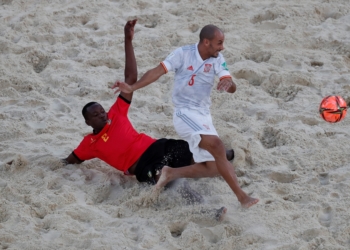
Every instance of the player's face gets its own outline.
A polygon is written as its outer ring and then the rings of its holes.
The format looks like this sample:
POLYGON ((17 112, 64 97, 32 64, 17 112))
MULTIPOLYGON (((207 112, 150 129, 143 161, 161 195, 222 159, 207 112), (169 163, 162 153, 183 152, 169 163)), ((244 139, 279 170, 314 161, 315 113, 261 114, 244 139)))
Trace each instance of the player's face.
POLYGON ((213 57, 218 57, 220 50, 221 52, 224 48, 224 34, 220 31, 216 31, 215 34, 214 38, 210 41, 209 46, 209 52, 212 58, 213 57))
POLYGON ((97 103, 93 105, 89 107, 88 106, 87 113, 86 124, 90 126, 95 130, 99 132, 106 125, 108 118, 107 114, 104 109, 100 104, 97 103))

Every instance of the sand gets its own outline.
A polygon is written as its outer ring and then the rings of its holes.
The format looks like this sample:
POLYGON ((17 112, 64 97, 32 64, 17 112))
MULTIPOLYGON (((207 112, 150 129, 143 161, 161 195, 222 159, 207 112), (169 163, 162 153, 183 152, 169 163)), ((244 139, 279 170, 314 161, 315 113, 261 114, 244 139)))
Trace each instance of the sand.
MULTIPOLYGON (((349 117, 336 124, 327 123, 319 117, 318 106, 324 96, 337 94, 350 103, 350 5, 348 0, 309 0, 305 1, 241 0, 234 1, 194 0, 68 1, 0 0, 0 245, 2 249, 223 249, 350 249, 350 174, 349 117), (210 22, 222 28, 226 37, 224 55, 231 73, 236 78, 237 90, 233 95, 213 90, 211 110, 215 126, 226 146, 236 150, 235 164, 240 184, 246 192, 260 199, 259 203, 247 210, 241 209, 237 199, 222 178, 188 180, 190 186, 204 197, 205 202, 200 205, 186 205, 186 201, 173 189, 164 190, 157 200, 150 199, 150 187, 140 183, 97 159, 78 165, 61 166, 59 159, 67 157, 91 129, 84 122, 80 109, 89 101, 98 101, 108 110, 117 97, 109 87, 117 80, 123 80, 124 60, 123 27, 126 21, 138 17, 134 43, 140 76, 161 61, 173 50, 182 45, 198 42, 199 29, 210 22), (227 214, 223 221, 217 222, 210 213, 200 213, 204 209, 209 209, 227 207, 227 214)), ((135 93, 129 116, 136 129, 157 138, 178 138, 173 128, 171 94, 173 74, 169 73, 151 85, 135 93)))

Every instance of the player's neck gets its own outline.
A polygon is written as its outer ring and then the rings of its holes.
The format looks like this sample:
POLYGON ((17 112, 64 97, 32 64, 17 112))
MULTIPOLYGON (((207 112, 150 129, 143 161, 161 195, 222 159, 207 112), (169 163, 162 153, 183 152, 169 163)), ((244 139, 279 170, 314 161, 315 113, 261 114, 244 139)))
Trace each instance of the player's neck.
POLYGON ((198 50, 199 54, 204 62, 206 60, 211 57, 210 56, 209 54, 208 54, 204 45, 200 43, 198 43, 198 50))

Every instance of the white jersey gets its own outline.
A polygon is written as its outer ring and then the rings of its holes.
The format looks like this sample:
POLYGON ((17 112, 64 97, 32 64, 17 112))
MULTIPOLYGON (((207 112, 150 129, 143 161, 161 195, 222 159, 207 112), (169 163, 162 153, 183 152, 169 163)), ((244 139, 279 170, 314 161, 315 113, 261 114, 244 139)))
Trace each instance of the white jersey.
POLYGON ((175 77, 172 96, 173 103, 176 109, 179 108, 188 108, 209 111, 210 105, 211 105, 210 94, 214 84, 215 75, 221 79, 226 78, 231 76, 227 68, 226 61, 220 52, 217 58, 211 57, 207 60, 203 60, 200 55, 198 49, 198 43, 181 47, 172 52, 161 64, 166 72, 171 71, 175 71, 175 77))

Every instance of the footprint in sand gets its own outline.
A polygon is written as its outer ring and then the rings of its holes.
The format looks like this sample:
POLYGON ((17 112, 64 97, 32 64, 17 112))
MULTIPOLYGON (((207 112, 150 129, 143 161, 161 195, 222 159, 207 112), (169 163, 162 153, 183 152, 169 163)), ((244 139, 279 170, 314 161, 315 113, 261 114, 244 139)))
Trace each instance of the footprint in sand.
POLYGON ((56 98, 52 100, 51 105, 50 105, 52 109, 56 112, 67 113, 68 113, 72 110, 65 104, 63 103, 58 99, 56 98))
POLYGON ((109 195, 111 191, 111 186, 110 182, 106 181, 107 182, 101 183, 98 185, 92 185, 91 188, 91 194, 90 192, 91 198, 94 204, 101 203, 106 200, 107 200, 109 195))
POLYGON ((271 52, 267 51, 256 51, 258 52, 249 53, 245 55, 245 57, 247 60, 251 60, 257 63, 266 62, 268 62, 270 60, 271 56, 271 52))
POLYGON ((3 223, 7 221, 10 217, 10 212, 8 208, 3 205, 3 206, 0 207, 0 223, 3 223))
MULTIPOLYGON (((209 218, 215 219, 218 222, 222 222, 226 214, 228 208, 222 207, 218 209, 216 209, 204 208, 199 211, 199 214, 209 218)), ((186 228, 188 223, 186 222, 177 222, 170 224, 168 227, 172 236, 176 238, 180 237, 186 228)), ((220 236, 216 235, 215 233, 210 230, 202 229, 202 233, 210 242, 215 243, 221 240, 220 236)), ((196 211, 195 214, 197 213, 196 211)))
POLYGON ((201 234, 211 243, 214 244, 218 242, 223 238, 214 231, 216 230, 212 230, 208 228, 203 228, 201 229, 200 230, 201 234))
POLYGON ((156 27, 161 21, 161 16, 157 14, 146 14, 144 15, 138 15, 137 20, 138 18, 138 24, 141 25, 142 25, 147 28, 156 28, 156 27))
POLYGON ((282 30, 286 28, 288 26, 281 24, 280 24, 273 22, 265 22, 263 23, 257 27, 258 29, 263 30, 269 30, 282 29, 282 30))
POLYGON ((235 72, 234 76, 238 79, 244 79, 248 81, 251 85, 256 86, 260 86, 263 81, 264 81, 264 77, 263 74, 257 71, 255 71, 251 69, 240 69, 239 71, 235 72))
MULTIPOLYGON (((325 229, 319 228, 311 228, 313 229, 308 229, 303 232, 301 236, 303 240, 309 242, 325 234, 325 229)), ((313 248, 311 249, 315 249, 317 248, 313 248)))
POLYGON ((321 67, 325 64, 323 62, 317 61, 311 61, 310 64, 312 67, 321 67))
POLYGON ((337 193, 331 193, 330 196, 332 199, 337 200, 340 198, 339 194, 337 193))
POLYGON ((268 176, 270 179, 276 181, 280 183, 289 183, 294 182, 292 181, 298 178, 298 176, 296 174, 287 172, 282 172, 272 171, 268 176))
POLYGON ((47 66, 51 60, 49 56, 42 52, 37 50, 33 51, 31 51, 28 55, 28 59, 27 57, 28 62, 32 64, 33 68, 33 70, 37 73, 41 73, 47 66))
POLYGON ((327 206, 327 207, 323 209, 319 216, 319 222, 322 226, 329 227, 331 225, 332 219, 332 208, 329 206, 327 206))
POLYGON ((138 241, 140 237, 139 227, 133 226, 127 231, 129 231, 128 233, 128 237, 133 240, 136 241, 138 241))
POLYGON ((319 176, 319 180, 321 185, 325 185, 329 184, 329 174, 325 172, 324 173, 320 173, 319 176))
POLYGON ((263 22, 264 21, 271 21, 276 19, 279 15, 279 14, 271 10, 268 10, 263 13, 258 14, 253 17, 250 21, 254 24, 263 22))
POLYGON ((178 222, 174 223, 168 226, 171 234, 174 238, 176 238, 180 237, 182 233, 185 229, 187 225, 186 223, 181 222, 178 222))

